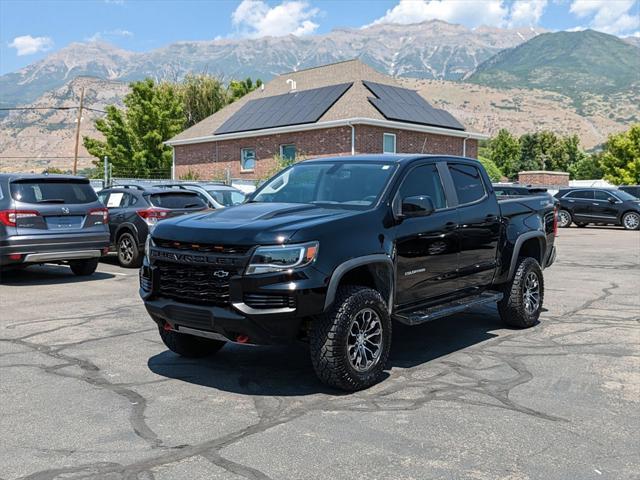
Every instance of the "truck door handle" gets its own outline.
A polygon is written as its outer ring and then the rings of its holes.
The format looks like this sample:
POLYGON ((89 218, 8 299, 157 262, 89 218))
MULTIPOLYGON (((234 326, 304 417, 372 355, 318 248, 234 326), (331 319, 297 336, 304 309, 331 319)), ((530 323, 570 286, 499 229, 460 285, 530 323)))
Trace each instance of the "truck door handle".
POLYGON ((598 206, 599 204, 600 203, 594 202, 593 201, 592 205, 598 206))
POLYGON ((569 203, 575 203, 575 201, 573 200, 569 200, 569 203))

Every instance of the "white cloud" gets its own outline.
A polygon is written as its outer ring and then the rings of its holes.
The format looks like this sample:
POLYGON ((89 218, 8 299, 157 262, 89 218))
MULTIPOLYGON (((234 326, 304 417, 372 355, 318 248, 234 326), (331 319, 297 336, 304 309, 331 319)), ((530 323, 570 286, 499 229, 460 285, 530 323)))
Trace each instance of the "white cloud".
POLYGON ((95 42, 103 40, 113 39, 118 37, 128 38, 134 36, 133 32, 123 29, 115 29, 95 33, 91 36, 85 38, 85 41, 91 42, 95 42))
POLYGON ((640 19, 636 10, 634 13, 634 0, 573 0, 570 7, 570 12, 582 19, 589 19, 589 27, 603 32, 617 35, 621 35, 635 31, 640 27, 640 19))
POLYGON ((232 14, 232 22, 239 35, 250 37, 275 36, 282 36, 291 34, 299 36, 313 33, 319 25, 311 20, 321 12, 316 8, 311 7, 307 1, 301 0, 286 0, 272 8, 263 0, 243 0, 232 14))
POLYGON ((500 0, 489 0, 485 1, 469 0, 450 1, 444 0, 400 0, 398 4, 387 11, 385 15, 368 25, 391 23, 396 24, 412 24, 435 19, 442 20, 452 23, 460 23, 468 26, 491 25, 502 24, 509 11, 500 0))
POLYGON ((510 6, 510 17, 507 25, 511 27, 524 26, 532 26, 537 25, 548 4, 548 0, 517 0, 510 6))
POLYGON ((9 47, 16 49, 18 56, 29 55, 48 50, 52 48, 54 41, 49 37, 34 37, 30 35, 21 36, 15 37, 9 45, 9 47))

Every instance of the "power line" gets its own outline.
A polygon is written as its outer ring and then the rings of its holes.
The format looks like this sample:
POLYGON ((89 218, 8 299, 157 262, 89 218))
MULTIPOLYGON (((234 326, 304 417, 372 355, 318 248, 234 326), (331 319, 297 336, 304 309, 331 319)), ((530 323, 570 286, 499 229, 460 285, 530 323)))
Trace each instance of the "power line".
POLYGON ((69 110, 79 108, 74 106, 75 107, 4 107, 0 108, 0 110, 4 111, 25 110, 45 110, 49 109, 54 110, 69 110))
MULTIPOLYGON (((45 157, 25 156, 0 156, 0 158, 11 159, 29 159, 38 160, 61 159, 65 159, 74 158, 74 156, 49 156, 45 157)), ((97 157, 89 156, 79 156, 78 158, 88 159, 91 158, 95 158, 97 157)))
MULTIPOLYGON (((61 107, 47 106, 49 107, 1 107, 0 111, 11 111, 32 110, 71 110, 80 108, 79 106, 61 107)), ((107 113, 106 111, 94 108, 84 107, 83 105, 83 110, 88 110, 105 114, 107 113)))

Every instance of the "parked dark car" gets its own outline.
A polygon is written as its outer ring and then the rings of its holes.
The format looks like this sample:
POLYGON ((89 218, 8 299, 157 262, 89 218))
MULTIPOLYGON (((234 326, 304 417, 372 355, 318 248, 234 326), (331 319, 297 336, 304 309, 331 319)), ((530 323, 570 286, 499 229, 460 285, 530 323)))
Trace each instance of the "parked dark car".
POLYGON ((493 186, 494 191, 497 197, 504 197, 528 195, 539 195, 547 192, 547 188, 528 185, 524 185, 511 183, 494 183, 493 186))
POLYGON ((640 185, 626 185, 622 186, 619 186, 618 189, 626 192, 630 194, 639 199, 640 199, 640 185))
POLYGON ((102 190, 98 193, 99 200, 109 209, 109 224, 111 244, 111 249, 116 251, 119 264, 124 267, 139 267, 142 262, 145 241, 149 233, 158 222, 175 216, 207 210, 207 206, 197 193, 191 191, 153 188, 148 188, 138 185, 122 185, 102 190))
POLYGON ((218 209, 241 204, 245 199, 245 193, 234 187, 219 183, 184 183, 175 183, 159 184, 154 187, 161 188, 167 188, 188 190, 198 193, 203 200, 213 209, 218 209))
POLYGON ((590 224, 601 224, 622 225, 626 230, 640 230, 640 200, 632 195, 620 189, 602 188, 566 188, 561 190, 554 196, 560 201, 560 209, 558 215, 558 222, 560 227, 565 228, 574 223, 579 227, 584 227, 590 224))
POLYGON ((99 201, 88 180, 80 177, 59 175, 40 175, 0 174, 0 265, 13 267, 44 263, 67 263, 75 275, 90 275, 96 270, 99 258, 106 253, 109 245, 108 220, 108 211, 99 201))
POLYGON ((483 304, 497 302, 501 318, 509 325, 522 329, 536 324, 542 308, 544 290, 543 269, 555 262, 555 202, 547 194, 498 201, 482 164, 468 158, 421 155, 371 155, 310 160, 294 164, 265 183, 243 205, 161 222, 151 234, 140 278, 140 294, 167 348, 189 358, 214 354, 228 342, 255 344, 279 344, 301 339, 309 342, 312 363, 319 378, 325 383, 346 390, 363 389, 383 379, 392 337, 392 319, 412 326, 483 304))

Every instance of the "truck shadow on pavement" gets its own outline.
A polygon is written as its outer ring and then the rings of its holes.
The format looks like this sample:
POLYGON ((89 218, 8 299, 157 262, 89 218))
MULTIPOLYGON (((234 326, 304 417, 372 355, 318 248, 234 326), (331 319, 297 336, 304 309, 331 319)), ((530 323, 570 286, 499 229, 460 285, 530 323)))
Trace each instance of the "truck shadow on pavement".
POLYGON ((0 285, 13 286, 30 286, 64 284, 68 284, 101 280, 113 278, 116 277, 110 273, 98 271, 89 276, 77 276, 73 274, 68 266, 48 264, 46 265, 33 265, 26 268, 14 269, 3 269, 0 273, 0 285))
MULTIPOLYGON (((196 360, 182 358, 167 350, 150 358, 148 362, 149 369, 154 373, 161 376, 232 393, 262 396, 301 396, 320 393, 335 395, 347 394, 323 385, 316 377, 310 361, 308 347, 303 343, 286 346, 243 346, 228 344, 214 357, 196 360)), ((492 331, 505 328, 499 317, 495 307, 481 307, 462 314, 411 327, 397 323, 393 325, 393 343, 387 371, 396 368, 412 368, 496 337, 492 331)))

